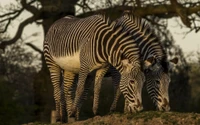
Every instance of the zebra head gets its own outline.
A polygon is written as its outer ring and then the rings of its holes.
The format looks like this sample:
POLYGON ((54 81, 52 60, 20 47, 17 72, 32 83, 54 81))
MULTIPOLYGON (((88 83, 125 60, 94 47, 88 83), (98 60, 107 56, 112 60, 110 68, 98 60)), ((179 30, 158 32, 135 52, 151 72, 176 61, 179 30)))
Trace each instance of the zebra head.
POLYGON ((149 58, 151 60, 151 63, 149 63, 147 59, 146 62, 148 66, 145 70, 146 84, 147 90, 154 103, 156 104, 158 110, 163 111, 168 111, 170 110, 169 99, 168 91, 170 80, 171 80, 169 74, 170 69, 171 71, 172 65, 177 64, 178 60, 178 58, 175 58, 169 61, 163 60, 164 61, 159 61, 159 60, 153 57, 149 58), (152 62, 152 60, 153 60, 155 61, 152 62))
POLYGON ((145 78, 144 74, 139 66, 136 66, 139 64, 136 64, 133 62, 128 61, 128 59, 122 61, 123 65, 123 70, 121 74, 120 85, 120 89, 124 96, 125 100, 125 105, 124 112, 128 112, 133 113, 141 111, 143 108, 141 96, 142 92, 143 83, 145 82, 145 78))

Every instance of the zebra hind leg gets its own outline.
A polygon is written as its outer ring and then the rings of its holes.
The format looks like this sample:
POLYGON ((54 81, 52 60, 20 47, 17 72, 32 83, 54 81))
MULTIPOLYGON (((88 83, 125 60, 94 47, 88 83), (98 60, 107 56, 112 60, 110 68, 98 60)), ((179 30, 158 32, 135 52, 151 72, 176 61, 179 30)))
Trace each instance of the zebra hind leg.
POLYGON ((67 116, 68 120, 68 123, 76 121, 74 120, 76 119, 69 117, 71 113, 71 109, 74 99, 74 94, 75 90, 74 85, 75 74, 67 71, 64 71, 63 78, 64 76, 64 91, 65 95, 66 109, 68 117, 67 116))
POLYGON ((64 81, 62 76, 62 80, 61 78, 62 82, 61 89, 61 100, 60 109, 61 113, 59 114, 63 114, 61 116, 62 121, 61 119, 62 124, 63 123, 65 123, 67 119, 65 118, 67 118, 66 109, 66 103, 64 89, 64 81))
POLYGON ((52 122, 61 122, 62 120, 62 115, 60 109, 61 101, 60 103, 61 98, 61 94, 60 79, 61 69, 56 65, 51 65, 49 64, 48 66, 50 73, 51 80, 53 85, 54 91, 54 98, 56 107, 56 111, 54 112, 53 110, 52 115, 53 117, 51 118, 55 118, 50 121, 52 122))

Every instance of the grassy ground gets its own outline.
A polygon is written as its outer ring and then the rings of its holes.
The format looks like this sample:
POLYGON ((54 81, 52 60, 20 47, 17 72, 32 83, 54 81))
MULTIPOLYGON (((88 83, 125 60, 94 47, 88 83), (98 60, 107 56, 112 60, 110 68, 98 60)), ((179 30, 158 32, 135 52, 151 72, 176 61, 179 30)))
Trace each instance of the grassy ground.
MULTIPOLYGON (((200 125, 200 114, 194 113, 187 113, 171 112, 167 112, 149 111, 145 111, 147 112, 143 112, 135 114, 130 114, 114 113, 109 115, 103 116, 96 116, 92 118, 86 119, 88 120, 78 121, 73 123, 67 124, 62 124, 65 125, 200 125)), ((41 123, 40 123, 30 123, 26 125, 45 125, 41 123)), ((45 124, 47 125, 60 125, 58 124, 45 124)))
MULTIPOLYGON (((113 99, 112 94, 106 94, 109 93, 113 93, 113 87, 110 81, 110 79, 106 78, 105 78, 103 82, 102 90, 100 95, 99 112, 101 116, 97 116, 93 117, 92 109, 93 95, 93 91, 90 91, 88 98, 88 101, 85 102, 81 111, 81 115, 80 115, 83 120, 79 121, 69 124, 62 124, 65 125, 200 125, 200 114, 194 113, 189 113, 171 112, 167 112, 149 111, 151 110, 155 110, 153 104, 154 103, 150 104, 151 100, 147 100, 150 98, 146 98, 145 94, 142 95, 144 95, 143 99, 144 107, 145 111, 139 113, 133 114, 114 113, 109 115, 104 115, 109 113, 109 109, 113 99)), ((123 98, 120 99, 118 103, 117 112, 123 112, 123 106, 124 102, 123 98)), ((58 124, 54 124, 34 123, 30 123, 28 124, 23 124, 26 125, 60 125, 58 124)))
POLYGON ((104 116, 103 117, 97 116, 93 118, 83 121, 76 122, 71 124, 72 125, 200 125, 200 114, 192 113, 187 113, 169 112, 165 113, 153 111, 149 111, 151 112, 143 112, 135 114, 115 114, 104 116))

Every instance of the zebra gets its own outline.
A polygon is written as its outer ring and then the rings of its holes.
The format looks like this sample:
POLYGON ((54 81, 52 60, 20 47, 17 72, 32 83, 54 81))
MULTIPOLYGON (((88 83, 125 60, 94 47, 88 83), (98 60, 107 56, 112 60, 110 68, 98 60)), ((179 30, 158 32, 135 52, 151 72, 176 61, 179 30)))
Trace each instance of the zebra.
MULTIPOLYGON (((156 106, 158 110, 163 111, 169 111, 170 109, 169 100, 168 89, 170 81, 169 71, 172 69, 172 66, 178 63, 178 58, 176 57, 170 60, 167 59, 167 55, 163 47, 159 41, 159 39, 151 29, 149 25, 146 21, 141 18, 137 17, 130 13, 124 13, 121 17, 116 20, 117 24, 115 25, 120 26, 122 26, 124 31, 125 31, 129 32, 132 36, 132 37, 138 44, 143 60, 150 59, 151 57, 152 63, 147 67, 146 67, 144 72, 145 74, 147 91, 156 106)), ((111 106, 110 110, 111 112, 116 110, 116 105, 120 95, 120 91, 118 88, 118 83, 120 82, 115 82, 115 93, 114 100, 111 106)), ((95 107, 98 107, 98 102, 97 104, 93 103, 95 107)), ((126 102, 125 105, 126 107, 126 102)))
POLYGON ((104 15, 99 14, 80 19, 72 17, 67 17, 60 19, 53 24, 50 28, 45 38, 43 47, 44 55, 46 62, 48 68, 49 68, 51 80, 53 84, 54 90, 54 98, 56 106, 56 111, 58 115, 56 119, 58 120, 62 120, 61 105, 61 84, 60 77, 63 76, 65 99, 66 97, 66 107, 68 116, 72 117, 75 116, 76 110, 80 107, 83 95, 84 95, 84 86, 88 86, 85 82, 87 77, 90 72, 94 71, 96 72, 95 81, 99 81, 103 77, 110 65, 111 65, 117 69, 121 76, 119 87, 127 102, 127 112, 133 112, 143 110, 141 96, 141 92, 145 78, 144 74, 142 69, 144 65, 140 59, 139 48, 135 42, 127 32, 122 32, 123 28, 121 27, 115 27, 116 23, 111 21, 104 15), (75 99, 73 99, 73 82, 77 73, 78 75, 78 80, 77 89, 75 95, 75 99), (61 70, 63 70, 63 75, 61 75, 61 70))

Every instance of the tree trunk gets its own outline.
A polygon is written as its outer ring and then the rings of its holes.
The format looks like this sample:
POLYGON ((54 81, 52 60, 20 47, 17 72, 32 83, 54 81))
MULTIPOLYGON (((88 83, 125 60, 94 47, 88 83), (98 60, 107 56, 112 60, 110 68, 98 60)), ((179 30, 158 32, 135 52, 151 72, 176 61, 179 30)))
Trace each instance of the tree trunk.
MULTIPOLYGON (((34 85, 35 95, 35 102, 36 106, 35 115, 35 120, 45 122, 50 122, 50 120, 51 110, 55 110, 55 106, 53 96, 53 90, 52 83, 51 83, 49 71, 45 63, 44 57, 42 54, 42 67, 41 69, 35 77, 34 85)), ((44 11, 43 16, 43 20, 42 24, 44 33, 46 35, 47 32, 51 25, 57 20, 67 15, 75 15, 75 5, 78 0, 56 0, 58 1, 53 0, 49 1, 50 0, 45 0, 41 1, 43 9, 48 8, 52 9, 51 11, 44 11), (58 11, 54 11, 51 7, 56 5, 59 6, 60 10, 58 11)))

